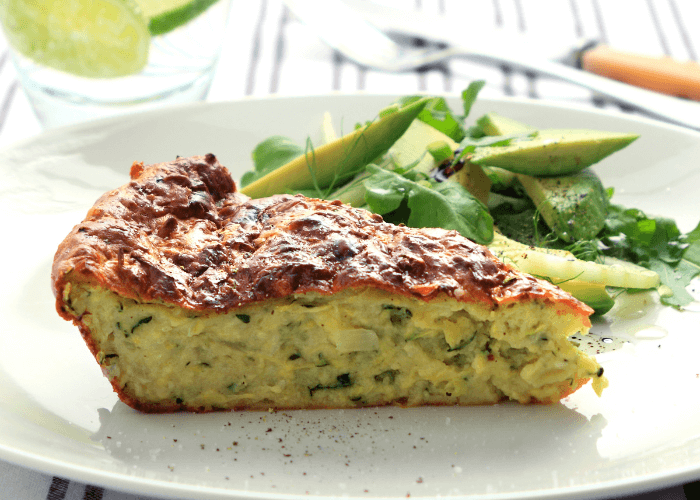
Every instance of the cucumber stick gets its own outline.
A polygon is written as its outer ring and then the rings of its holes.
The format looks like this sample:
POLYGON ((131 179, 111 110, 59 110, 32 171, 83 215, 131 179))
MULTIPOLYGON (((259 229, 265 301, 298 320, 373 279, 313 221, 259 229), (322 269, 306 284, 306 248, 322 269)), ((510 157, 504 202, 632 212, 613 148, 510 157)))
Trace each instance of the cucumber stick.
POLYGON ((556 284, 571 280, 576 280, 613 287, 647 289, 657 287, 660 282, 658 274, 642 267, 607 258, 613 265, 579 260, 567 251, 546 249, 527 246, 495 232, 493 242, 487 246, 499 259, 514 266, 519 270, 533 275, 547 278, 556 284))

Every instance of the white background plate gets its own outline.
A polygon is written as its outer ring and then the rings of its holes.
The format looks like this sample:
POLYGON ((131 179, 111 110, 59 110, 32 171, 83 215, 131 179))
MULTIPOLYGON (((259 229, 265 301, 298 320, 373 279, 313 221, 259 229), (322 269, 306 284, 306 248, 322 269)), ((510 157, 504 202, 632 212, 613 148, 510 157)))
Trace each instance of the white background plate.
MULTIPOLYGON (((369 409, 338 411, 141 415, 118 401, 74 327, 57 316, 48 280, 54 249, 100 194, 126 182, 131 161, 158 162, 195 154, 213 153, 237 176, 251 167, 250 152, 259 141, 273 134, 287 135, 300 143, 319 134, 323 112, 331 111, 339 131, 349 131, 356 122, 370 119, 393 99, 389 96, 341 95, 315 98, 280 98, 183 107, 54 131, 0 151, 0 202, 5 238, 0 248, 3 278, 0 296, 0 458, 46 472, 140 494, 202 498, 286 498, 315 496, 394 497, 446 496, 492 498, 572 498, 637 492, 700 478, 700 314, 658 307, 653 294, 640 295, 593 328, 589 350, 602 351, 598 357, 612 383, 600 399, 587 386, 557 405, 525 407, 513 404, 469 408, 369 409)), ((481 99, 472 110, 471 118, 492 110, 538 127, 598 129, 640 133, 639 141, 595 166, 606 185, 616 187, 615 202, 675 218, 684 232, 693 228, 700 218, 697 197, 700 192, 700 135, 677 128, 608 114, 522 101, 481 99)), ((453 100, 453 110, 461 111, 460 101, 453 100)))

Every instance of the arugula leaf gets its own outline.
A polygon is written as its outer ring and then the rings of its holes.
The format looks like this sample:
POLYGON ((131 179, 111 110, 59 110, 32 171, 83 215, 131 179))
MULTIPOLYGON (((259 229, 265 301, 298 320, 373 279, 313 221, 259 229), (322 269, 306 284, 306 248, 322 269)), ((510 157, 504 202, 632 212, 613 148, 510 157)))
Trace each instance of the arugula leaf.
POLYGON ((241 188, 260 178, 304 153, 304 148, 294 143, 291 139, 281 136, 272 136, 259 143, 252 152, 252 157, 254 164, 254 170, 244 173, 240 180, 241 188))
POLYGON ((397 213, 401 219, 393 222, 402 222, 411 227, 437 227, 457 231, 464 236, 482 244, 490 243, 493 237, 493 221, 486 207, 469 193, 463 186, 455 182, 445 182, 432 185, 427 181, 415 182, 394 172, 383 169, 374 165, 368 165, 367 169, 371 174, 364 182, 366 190, 365 199, 370 210, 381 215, 397 213))
POLYGON ((684 235, 683 239, 688 245, 683 254, 683 259, 691 263, 700 268, 700 222, 692 231, 684 235))
POLYGON ((655 264, 652 260, 652 269, 659 273, 663 284, 667 285, 673 292, 673 296, 662 296, 662 302, 680 309, 694 301, 694 297, 687 292, 686 288, 695 277, 700 276, 700 222, 693 231, 679 237, 683 249, 682 257, 676 265, 672 266, 665 261, 661 260, 661 265, 655 264))
POLYGON ((476 100, 478 96, 478 94, 485 85, 486 82, 482 80, 476 81, 470 83, 466 89, 462 91, 462 97, 464 114, 463 117, 465 118, 469 115, 472 106, 476 100))
POLYGON ((673 293, 669 295, 661 293, 661 303, 680 309, 694 301, 694 298, 687 292, 686 288, 694 277, 700 272, 700 267, 692 264, 688 261, 682 260, 674 266, 667 263, 661 260, 656 259, 651 261, 645 266, 659 274, 662 285, 666 285, 673 293))

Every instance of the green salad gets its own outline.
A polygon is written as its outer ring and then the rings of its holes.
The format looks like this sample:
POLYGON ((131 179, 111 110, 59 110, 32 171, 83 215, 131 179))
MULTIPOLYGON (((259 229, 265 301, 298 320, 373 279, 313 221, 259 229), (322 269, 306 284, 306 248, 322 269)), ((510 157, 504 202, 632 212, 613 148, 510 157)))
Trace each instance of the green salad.
POLYGON ((700 272, 700 224, 688 233, 682 233, 672 219, 651 216, 638 209, 614 204, 614 187, 606 186, 590 166, 634 142, 638 135, 579 129, 538 129, 492 112, 470 120, 468 115, 484 83, 477 80, 462 92, 462 109, 455 113, 442 97, 406 96, 380 111, 374 120, 356 125, 352 132, 338 138, 328 119, 321 125, 325 135, 320 144, 297 144, 283 136, 272 136, 257 145, 252 154, 255 168, 241 176, 241 192, 255 198, 284 193, 300 193, 313 198, 334 199, 381 214, 387 222, 415 227, 439 227, 456 231, 478 243, 488 246, 497 257, 522 271, 553 282, 592 307, 598 315, 610 311, 618 294, 657 289, 662 303, 681 310, 694 300, 686 288, 700 272))

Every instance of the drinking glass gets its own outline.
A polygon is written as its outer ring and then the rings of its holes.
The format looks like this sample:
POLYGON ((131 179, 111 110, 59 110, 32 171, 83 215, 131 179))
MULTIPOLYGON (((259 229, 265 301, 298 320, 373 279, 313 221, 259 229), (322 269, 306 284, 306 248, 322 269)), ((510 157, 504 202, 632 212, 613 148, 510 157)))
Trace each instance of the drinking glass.
MULTIPOLYGON (((42 126, 48 128, 84 121, 96 118, 155 108, 160 106, 192 102, 205 99, 212 82, 229 16, 231 0, 208 0, 206 9, 183 24, 164 33, 151 35, 147 63, 138 73, 115 77, 84 77, 55 69, 27 57, 18 50, 11 51, 20 82, 42 126)), ((202 0, 192 0, 191 4, 203 4, 202 0)))

